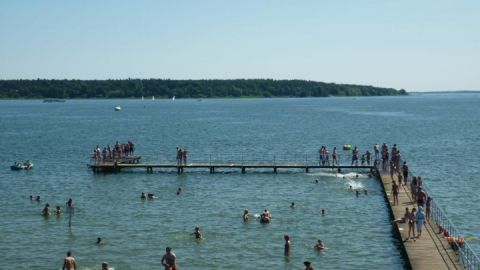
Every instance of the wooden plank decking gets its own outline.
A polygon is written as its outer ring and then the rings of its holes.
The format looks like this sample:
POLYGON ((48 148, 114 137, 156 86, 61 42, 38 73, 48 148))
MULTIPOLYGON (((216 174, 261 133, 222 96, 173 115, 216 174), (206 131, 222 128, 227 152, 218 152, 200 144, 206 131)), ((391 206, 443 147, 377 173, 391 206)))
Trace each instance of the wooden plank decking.
MULTIPOLYGON (((444 238, 442 234, 437 234, 438 228, 433 220, 429 220, 425 226, 419 239, 410 239, 406 241, 408 234, 408 223, 394 225, 401 238, 406 255, 412 269, 430 270, 431 269, 439 270, 444 269, 464 269, 459 261, 459 257, 444 238)), ((399 190, 399 201, 398 205, 393 205, 393 196, 391 195, 392 181, 388 173, 381 173, 380 176, 389 205, 395 220, 403 217, 407 206, 410 210, 418 205, 411 200, 409 187, 405 186, 401 186, 399 190)))
POLYGON ((238 169, 245 174, 247 169, 271 169, 276 174, 278 169, 300 169, 305 172, 308 172, 312 169, 332 169, 336 170, 349 169, 366 169, 371 170, 375 167, 369 165, 365 166, 364 165, 356 166, 345 165, 329 166, 323 166, 311 164, 241 164, 237 163, 225 164, 195 163, 189 163, 184 165, 172 164, 158 164, 154 163, 150 164, 144 163, 123 163, 105 162, 87 165, 95 172, 119 172, 123 169, 130 169, 143 168, 149 173, 153 173, 153 168, 162 169, 174 169, 179 173, 183 173, 187 169, 200 169, 205 168, 210 170, 210 173, 214 173, 218 169, 238 169))

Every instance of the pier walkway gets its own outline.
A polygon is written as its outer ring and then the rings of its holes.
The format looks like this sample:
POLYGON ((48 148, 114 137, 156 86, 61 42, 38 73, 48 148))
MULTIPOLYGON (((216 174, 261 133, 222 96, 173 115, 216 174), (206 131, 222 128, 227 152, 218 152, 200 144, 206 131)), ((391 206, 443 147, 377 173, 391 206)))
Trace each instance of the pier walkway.
MULTIPOLYGON (((395 233, 398 233, 399 237, 402 242, 406 255, 412 269, 430 270, 431 269, 445 269, 449 270, 454 269, 464 269, 459 256, 445 239, 443 233, 438 235, 439 229, 431 217, 424 227, 420 239, 414 239, 405 240, 408 236, 408 223, 394 224, 395 233)), ((418 205, 412 201, 409 187, 403 185, 399 187, 399 203, 396 205, 393 204, 393 196, 391 193, 392 185, 392 181, 389 173, 381 172, 380 178, 383 185, 386 197, 391 211, 395 220, 403 217, 407 206, 410 210, 418 205)), ((395 176, 395 181, 398 181, 395 176)))
POLYGON ((279 169, 299 169, 303 172, 308 172, 312 169, 330 169, 334 170, 349 169, 364 169, 371 170, 375 167, 368 165, 351 166, 349 165, 334 165, 336 166, 329 165, 323 166, 311 163, 298 163, 294 164, 290 163, 288 164, 284 163, 280 164, 255 164, 233 163, 228 164, 222 163, 190 163, 183 165, 165 163, 165 164, 130 163, 114 162, 100 162, 102 163, 88 164, 89 168, 96 173, 100 172, 104 173, 121 172, 122 169, 144 169, 148 173, 153 173, 153 169, 173 169, 177 171, 177 173, 183 173, 187 169, 208 169, 212 175, 218 169, 238 169, 242 174, 246 173, 247 169, 271 169, 273 173, 277 173, 279 169))

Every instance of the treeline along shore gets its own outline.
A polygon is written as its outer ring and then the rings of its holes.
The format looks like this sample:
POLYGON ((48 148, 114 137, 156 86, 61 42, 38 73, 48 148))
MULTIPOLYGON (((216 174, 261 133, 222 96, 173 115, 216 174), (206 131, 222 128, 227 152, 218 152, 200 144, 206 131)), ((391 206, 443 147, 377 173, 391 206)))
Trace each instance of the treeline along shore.
POLYGON ((245 79, 219 80, 180 80, 158 79, 73 80, 38 79, 34 80, 0 80, 0 98, 6 99, 25 98, 57 98, 61 99, 74 98, 138 98, 142 96, 154 96, 160 98, 169 98, 175 96, 179 98, 204 98, 243 97, 317 97, 340 96, 377 96, 408 95, 405 90, 358 85, 328 83, 302 80, 245 79))

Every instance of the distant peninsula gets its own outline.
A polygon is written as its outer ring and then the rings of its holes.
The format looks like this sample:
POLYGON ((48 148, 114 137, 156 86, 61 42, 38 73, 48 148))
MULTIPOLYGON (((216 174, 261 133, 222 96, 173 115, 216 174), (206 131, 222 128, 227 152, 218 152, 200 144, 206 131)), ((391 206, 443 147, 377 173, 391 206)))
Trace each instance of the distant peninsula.
POLYGON ((83 98, 135 98, 153 96, 160 98, 170 98, 174 96, 178 98, 229 98, 252 97, 318 97, 341 96, 387 96, 408 95, 405 90, 360 85, 328 83, 302 80, 282 80, 264 79, 194 80, 145 79, 74 80, 37 79, 35 80, 0 80, 0 98, 4 99, 31 98, 53 98, 60 99, 83 98))

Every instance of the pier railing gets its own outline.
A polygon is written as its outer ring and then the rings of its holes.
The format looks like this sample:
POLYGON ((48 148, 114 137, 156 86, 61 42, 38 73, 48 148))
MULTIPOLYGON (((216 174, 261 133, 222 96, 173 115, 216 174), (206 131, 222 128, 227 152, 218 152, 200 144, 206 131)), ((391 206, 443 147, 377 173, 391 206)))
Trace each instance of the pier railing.
MULTIPOLYGON (((319 165, 320 161, 319 154, 305 153, 298 153, 270 154, 261 155, 250 153, 232 153, 234 154, 227 153, 223 154, 215 153, 207 153, 206 155, 198 156, 198 154, 192 154, 187 156, 187 163, 189 164, 193 163, 198 164, 237 164, 242 165, 255 164, 259 165, 284 164, 293 164, 313 166, 319 165)), ((332 156, 330 155, 328 162, 329 165, 351 165, 351 154, 346 153, 337 154, 337 163, 333 164, 332 156)), ((158 156, 154 158, 155 162, 169 164, 178 164, 175 156, 158 155, 158 156)), ((374 165, 373 155, 369 164, 365 160, 365 165, 374 165)), ((359 157, 358 165, 362 165, 359 157)))
MULTIPOLYGON (((453 223, 447 216, 440 206, 436 201, 432 200, 430 208, 431 210, 431 218, 435 221, 437 225, 441 227, 448 232, 449 238, 449 242, 452 247, 458 254, 461 262, 465 269, 470 270, 480 270, 480 259, 467 242, 465 238, 453 223)), ((423 188, 427 196, 433 197, 431 192, 427 188, 423 188)))
MULTIPOLYGON (((453 249, 457 252, 461 262, 465 269, 470 270, 480 270, 480 259, 479 257, 467 242, 465 238, 453 223, 447 216, 440 205, 436 200, 432 200, 430 206, 430 213, 431 217, 436 224, 441 227, 448 232, 449 238, 449 243, 453 249)), ((425 187, 425 183, 423 183, 422 188, 427 196, 434 198, 433 193, 429 189, 425 187)), ((411 177, 409 177, 409 181, 411 181, 411 177)), ((443 236, 445 232, 441 232, 443 236)), ((411 172, 408 174, 412 175, 411 172)))

